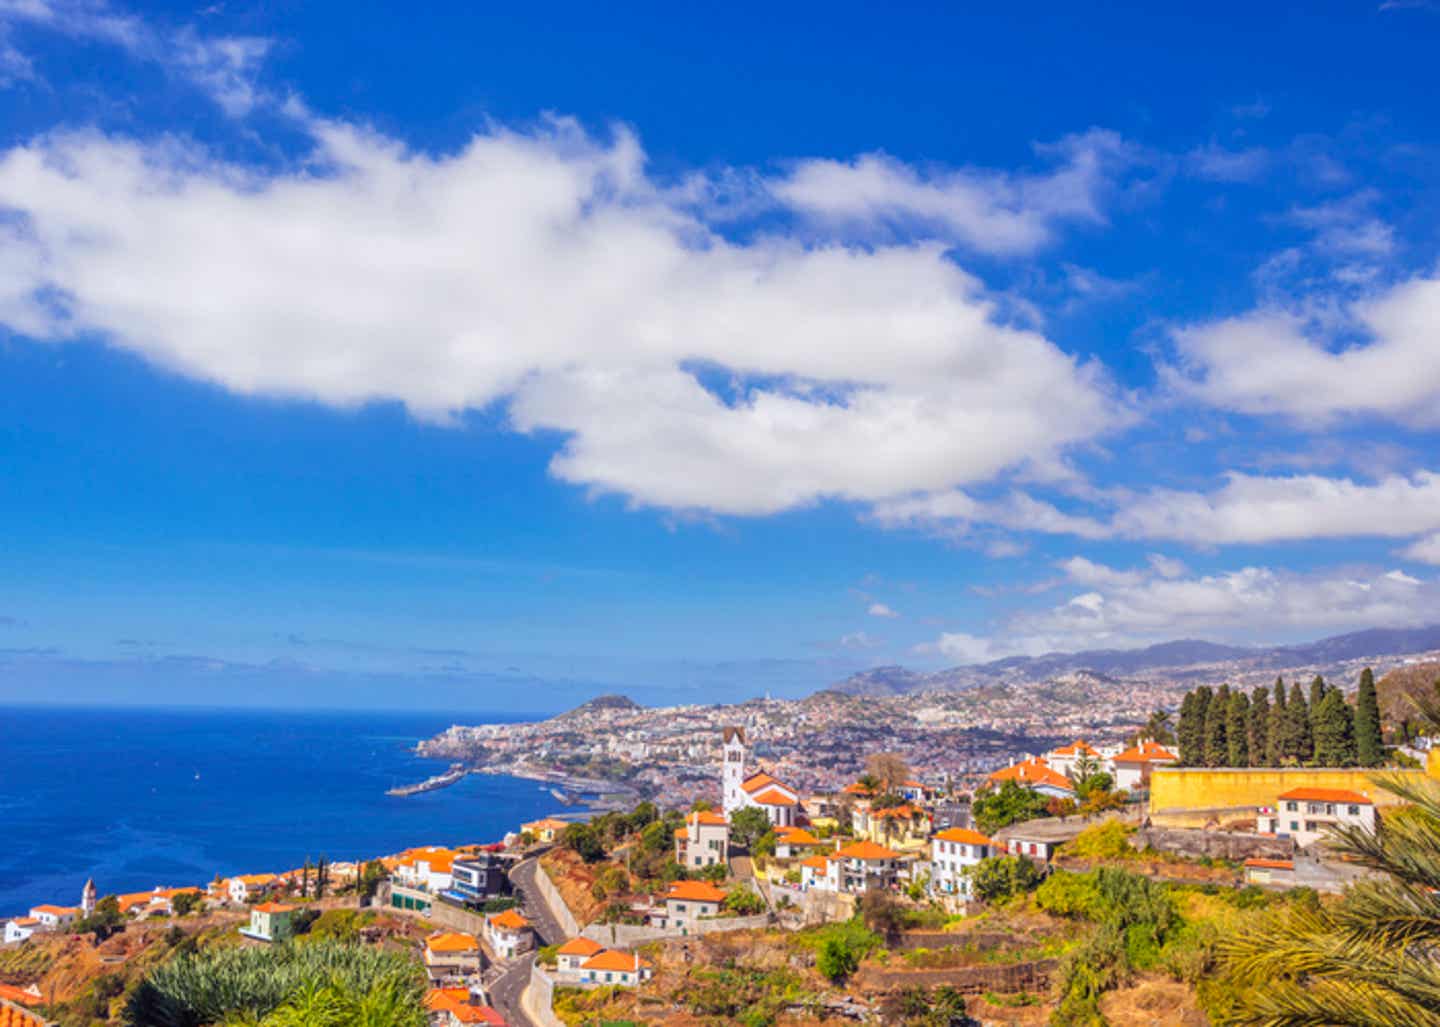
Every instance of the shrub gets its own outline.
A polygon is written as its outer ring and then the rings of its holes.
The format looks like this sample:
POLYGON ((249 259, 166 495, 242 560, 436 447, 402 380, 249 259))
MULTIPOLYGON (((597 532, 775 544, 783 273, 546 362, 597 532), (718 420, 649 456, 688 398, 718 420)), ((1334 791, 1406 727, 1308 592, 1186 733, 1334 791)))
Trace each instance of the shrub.
POLYGON ((1035 888, 1043 878, 1043 872, 1029 860, 1020 856, 1004 856, 985 859, 971 868, 970 874, 975 895, 985 901, 1000 901, 1035 888))
POLYGON ((1064 847, 1067 853, 1086 859, 1130 860, 1137 857, 1139 853, 1129 844, 1129 838, 1135 829, 1117 820, 1112 820, 1086 828, 1064 847))

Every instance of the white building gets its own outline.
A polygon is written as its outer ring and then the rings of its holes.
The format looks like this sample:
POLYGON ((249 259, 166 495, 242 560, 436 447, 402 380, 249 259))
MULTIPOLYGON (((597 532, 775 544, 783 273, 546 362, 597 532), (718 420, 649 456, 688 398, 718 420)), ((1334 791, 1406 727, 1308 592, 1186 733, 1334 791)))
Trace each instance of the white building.
POLYGON ((223 883, 231 901, 240 904, 246 904, 269 893, 275 886, 278 880, 276 874, 264 874, 242 875, 230 878, 223 883))
POLYGON ((437 894, 453 887, 453 865, 457 854, 452 850, 437 846, 428 846, 409 850, 402 854, 393 872, 394 878, 404 885, 437 894))
POLYGON ((805 829, 796 827, 778 829, 776 840, 776 857, 783 860, 803 856, 806 852, 825 847, 825 843, 805 829))
POLYGON ((694 811, 686 817, 685 826, 675 831, 676 861, 685 867, 692 869, 727 863, 729 826, 726 817, 722 814, 706 811, 694 811))
POLYGON ((760 772, 745 777, 746 744, 743 729, 736 727, 723 728, 722 759, 722 793, 724 813, 728 819, 741 809, 752 807, 764 809, 773 826, 795 826, 801 805, 799 792, 768 774, 760 772))
POLYGON ((528 920, 514 910, 507 910, 487 918, 485 928, 488 941, 497 958, 502 960, 511 958, 531 948, 532 931, 528 920))
POLYGON ((726 896, 725 891, 708 882, 684 880, 673 882, 665 898, 663 912, 656 918, 658 927, 686 929, 696 920, 718 917, 726 896))
POLYGON ((1044 755, 1043 760, 1056 773, 1067 777, 1075 773, 1079 765, 1084 762, 1090 763, 1096 771, 1111 772, 1112 767, 1104 754, 1084 740, 1078 740, 1070 744, 1059 747, 1044 755))
POLYGON ((32 936, 40 926, 39 920, 33 917, 17 917, 6 921, 4 930, 3 939, 6 944, 15 944, 26 940, 32 936))
POLYGON ((588 937, 578 936, 566 942, 556 950, 557 972, 560 976, 572 979, 578 979, 582 965, 587 961, 604 950, 604 946, 588 937))
POLYGON ((29 910, 29 917, 37 921, 40 927, 49 930, 56 930, 69 926, 79 917, 80 911, 77 907, 61 907, 47 904, 34 907, 29 910))
POLYGON ((1257 831, 1292 837, 1298 846, 1305 847, 1323 839, 1336 826, 1355 826, 1374 831, 1376 826, 1376 812, 1373 802, 1363 793, 1342 789, 1301 787, 1279 794, 1273 811, 1260 813, 1257 819, 1257 831))
POLYGON ((1011 781, 1044 795, 1055 798, 1076 799, 1076 790, 1069 778, 1052 767, 1045 757, 1032 757, 1021 762, 994 772, 987 777, 987 785, 993 787, 1003 787, 1005 782, 1011 781))
POLYGON ((1000 846, 990 838, 973 830, 962 828, 949 828, 935 834, 931 841, 931 889, 941 894, 969 897, 971 893, 969 869, 983 860, 1000 854, 1000 846))
POLYGON ((1171 765, 1178 761, 1177 755, 1152 740, 1143 740, 1138 744, 1118 754, 1110 761, 1116 789, 1122 791, 1148 789, 1152 771, 1155 767, 1171 765))
POLYGON ((587 959, 580 967, 579 978, 582 983, 596 985, 619 985, 632 987, 637 986, 654 975, 652 964, 635 953, 606 949, 587 959))
POLYGON ((839 877, 840 858, 834 852, 805 858, 801 863, 801 891, 815 890, 837 892, 840 888, 839 877))

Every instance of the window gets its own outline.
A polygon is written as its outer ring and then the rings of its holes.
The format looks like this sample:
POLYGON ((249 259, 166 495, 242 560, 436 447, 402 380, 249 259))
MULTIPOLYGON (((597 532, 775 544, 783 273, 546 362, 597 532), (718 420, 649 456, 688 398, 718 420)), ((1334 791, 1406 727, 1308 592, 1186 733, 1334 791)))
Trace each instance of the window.
POLYGON ((1289 825, 1290 832, 1295 832, 1299 830, 1299 823, 1295 821, 1291 821, 1289 825))
POLYGON ((1298 812, 1298 804, 1294 801, 1287 801, 1285 805, 1286 812, 1298 812))
POLYGON ((1352 804, 1348 806, 1347 810, 1348 816, 1357 817, 1360 815, 1360 806, 1352 804))

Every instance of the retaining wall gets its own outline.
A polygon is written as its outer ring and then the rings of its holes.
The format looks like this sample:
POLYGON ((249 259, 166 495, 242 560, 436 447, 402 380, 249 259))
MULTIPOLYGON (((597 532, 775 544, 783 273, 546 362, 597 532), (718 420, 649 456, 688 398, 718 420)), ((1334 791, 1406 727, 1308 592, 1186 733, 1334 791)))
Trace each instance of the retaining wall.
POLYGON ((981 994, 988 991, 1003 993, 1042 992, 1048 989, 1053 974, 1059 963, 1056 958, 999 966, 978 966, 908 971, 866 969, 854 978, 854 986, 864 994, 920 986, 931 988, 948 985, 968 995, 981 994))
MULTIPOLYGON (((1254 814, 1259 806, 1273 806, 1279 794, 1300 787, 1343 789, 1365 793, 1380 807, 1399 803, 1398 797, 1376 787, 1371 778, 1373 771, 1359 768, 1188 768, 1160 767, 1153 770, 1150 783, 1149 814, 1153 823, 1162 826, 1188 827, 1254 814)), ((1402 772, 1408 776, 1423 777, 1422 771, 1402 772)))
POLYGON ((1137 831, 1130 839, 1130 845, 1140 850, 1150 847, 1160 852, 1176 854, 1189 859, 1211 858, 1241 862, 1248 858, 1292 859, 1296 850, 1293 838, 1198 829, 1153 827, 1137 831))
POLYGON ((537 860, 534 879, 541 897, 565 933, 567 940, 580 934, 581 930, 573 914, 552 881, 545 867, 537 860))
POLYGON ((767 927, 771 922, 771 918, 767 913, 756 916, 706 919, 691 921, 685 929, 665 927, 661 928, 644 925, 614 924, 590 924, 579 933, 607 947, 626 948, 652 941, 767 927))
POLYGON ((526 1013, 541 1027, 566 1027, 553 1011, 553 997, 555 982, 538 964, 532 964, 530 980, 521 1002, 526 1013))

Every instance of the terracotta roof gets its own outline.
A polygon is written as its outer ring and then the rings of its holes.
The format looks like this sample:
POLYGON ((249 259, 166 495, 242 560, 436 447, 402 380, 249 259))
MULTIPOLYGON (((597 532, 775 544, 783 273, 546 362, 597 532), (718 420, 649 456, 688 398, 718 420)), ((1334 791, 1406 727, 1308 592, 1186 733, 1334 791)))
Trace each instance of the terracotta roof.
POLYGON ((1363 794, 1352 790, 1314 787, 1300 787, 1279 795, 1279 800, 1296 800, 1335 803, 1373 805, 1372 801, 1363 794))
POLYGON ((1078 740, 1070 744, 1058 748, 1053 752, 1057 755, 1065 756, 1074 755, 1082 755, 1099 756, 1100 753, 1083 740, 1078 740))
POLYGON ((1293 861, 1278 859, 1254 858, 1249 858, 1244 861, 1244 866, 1257 868, 1274 869, 1293 870, 1294 866, 1293 861))
POLYGON ((801 866, 810 867, 819 870, 828 870, 829 861, 826 856, 817 855, 805 859, 801 861, 801 866))
POLYGON ((40 1016, 8 1002, 0 1001, 0 1027, 43 1027, 47 1023, 40 1016))
POLYGON ((693 823, 698 825, 721 826, 727 826, 727 821, 724 814, 711 811, 693 811, 687 817, 687 823, 693 823))
POLYGON ((598 952, 603 951, 604 947, 599 943, 583 936, 576 936, 557 949, 557 955, 568 955, 591 956, 598 952))
POLYGON ((442 1010, 450 1014, 463 1023, 473 1023, 505 1026, 505 1021, 495 1010, 488 1006, 472 1004, 469 990, 463 987, 431 989, 426 995, 424 1002, 426 1008, 432 1010, 442 1010))
POLYGON ((722 902, 727 895, 723 890, 708 882, 686 880, 673 882, 666 896, 666 900, 673 900, 708 902, 722 902))
POLYGON ((547 817, 539 820, 522 824, 522 830, 528 831, 561 830, 569 826, 570 822, 551 817, 547 817))
POLYGON ((30 912, 33 914, 41 913, 59 916, 74 915, 78 915, 79 909, 75 907, 63 907, 47 904, 42 904, 31 908, 30 912))
POLYGON ((649 962, 632 954, 616 950, 605 949, 581 965, 581 970, 592 970, 634 972, 639 968, 645 968, 650 966, 649 962))
POLYGON ((839 849, 836 854, 843 858, 865 860, 882 860, 899 859, 899 854, 892 850, 870 841, 861 841, 839 849))
POLYGON ((763 772, 757 772, 743 781, 741 785, 742 790, 750 793, 770 785, 778 784, 779 782, 768 774, 763 772))
POLYGON ((974 830, 963 828, 949 828, 936 833, 933 837, 938 840, 981 846, 993 846, 997 844, 986 836, 974 830))
POLYGON ((504 929, 517 930, 528 928, 531 924, 521 915, 512 909, 489 917, 489 923, 493 926, 504 929))
POLYGON ((863 796, 872 796, 875 794, 873 790, 867 788, 858 782, 854 782, 843 789, 843 793, 852 795, 863 796))
POLYGON ((1041 758, 1036 757, 989 774, 988 780, 993 783, 1002 783, 1009 780, 1028 786, 1045 785, 1074 792, 1074 786, 1069 779, 1050 768, 1041 758))
POLYGON ((870 815, 882 819, 912 819, 917 816, 923 815, 924 811, 907 804, 875 811, 870 815))
POLYGON ((27 916, 18 917, 10 918, 10 922, 20 926, 33 926, 39 924, 39 919, 27 916))
POLYGON ((434 952, 450 953, 475 951, 479 949, 479 945, 475 938, 469 935, 456 932, 439 932, 428 937, 425 943, 427 950, 434 952))
POLYGON ((468 987, 449 987, 447 988, 434 988, 427 991, 424 1001, 425 1008, 434 1009, 449 1008, 453 1004, 458 1003, 462 1004, 467 1003, 470 997, 468 987))
POLYGON ((679 827, 674 830, 674 837, 681 838, 688 837, 688 828, 684 827, 679 827))
POLYGON ((1179 757, 1154 741, 1148 739, 1114 757, 1113 762, 1120 763, 1154 762, 1159 761, 1176 761, 1179 757))
POLYGON ((266 913, 279 913, 290 912, 296 909, 296 906, 274 902, 269 902, 252 907, 254 910, 266 913))
POLYGON ((24 1005, 37 1005, 43 1003, 43 997, 37 985, 32 985, 28 988, 21 988, 16 986, 0 983, 0 1000, 6 1000, 24 1005))
POLYGON ((760 805, 781 806, 792 806, 796 804, 796 800, 782 792, 777 788, 771 787, 760 793, 752 796, 753 801, 760 805))
POLYGON ((824 844, 819 839, 803 829, 796 827, 789 827, 779 832, 777 841, 792 846, 811 846, 824 844))

